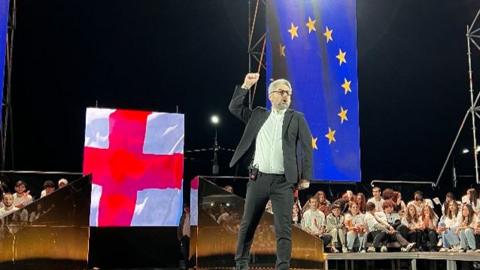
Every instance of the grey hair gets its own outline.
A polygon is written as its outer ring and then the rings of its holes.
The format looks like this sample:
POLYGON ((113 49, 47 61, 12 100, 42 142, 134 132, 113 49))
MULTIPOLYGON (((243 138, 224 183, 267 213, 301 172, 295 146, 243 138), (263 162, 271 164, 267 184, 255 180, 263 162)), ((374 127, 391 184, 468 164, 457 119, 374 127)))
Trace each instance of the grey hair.
POLYGON ((270 94, 276 89, 278 85, 284 85, 288 87, 292 92, 293 90, 289 81, 285 79, 278 79, 271 82, 268 88, 268 93, 270 94))

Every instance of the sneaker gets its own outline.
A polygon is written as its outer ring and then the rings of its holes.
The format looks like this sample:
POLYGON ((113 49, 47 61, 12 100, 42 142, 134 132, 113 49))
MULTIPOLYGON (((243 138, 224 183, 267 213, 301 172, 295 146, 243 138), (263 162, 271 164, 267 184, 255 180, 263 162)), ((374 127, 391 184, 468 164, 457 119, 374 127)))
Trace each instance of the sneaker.
MULTIPOLYGON (((364 249, 362 249, 358 252, 362 253, 366 253, 366 250, 364 249)), ((480 249, 476 250, 479 252, 480 252, 480 249)))
POLYGON ((346 248, 348 247, 342 247, 342 253, 346 253, 351 252, 346 248))
POLYGON ((438 251, 441 252, 448 252, 448 248, 443 247, 438 251))
POLYGON ((388 250, 386 246, 384 245, 383 245, 380 250, 380 252, 387 252, 388 250))
POLYGON ((331 249, 333 253, 339 253, 339 250, 334 246, 332 246, 331 249))
POLYGON ((458 253, 464 253, 466 250, 462 248, 460 248, 459 250, 458 248, 458 253))
POLYGON ((437 243, 437 247, 442 247, 443 246, 443 242, 442 238, 440 238, 437 243))
POLYGON ((476 250, 469 249, 465 252, 468 253, 474 253, 475 251, 476 250))
POLYGON ((408 252, 412 250, 412 248, 414 248, 416 243, 413 242, 409 244, 405 247, 401 248, 401 251, 404 252, 408 252))
POLYGON ((367 252, 376 252, 375 248, 373 246, 369 246, 371 247, 368 247, 367 252))
POLYGON ((461 250, 461 246, 459 245, 457 245, 450 248, 451 253, 452 252, 459 252, 457 251, 461 250))
POLYGON ((476 253, 480 253, 480 249, 476 249, 475 251, 476 253))

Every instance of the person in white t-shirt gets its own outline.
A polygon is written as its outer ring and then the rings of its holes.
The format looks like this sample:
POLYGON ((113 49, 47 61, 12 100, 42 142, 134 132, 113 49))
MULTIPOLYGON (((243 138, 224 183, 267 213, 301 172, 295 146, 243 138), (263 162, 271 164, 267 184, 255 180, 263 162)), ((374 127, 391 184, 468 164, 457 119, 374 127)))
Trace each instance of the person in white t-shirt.
POLYGON ((370 202, 374 203, 375 205, 375 211, 378 212, 383 212, 383 203, 384 201, 381 195, 381 189, 378 187, 374 187, 372 190, 373 197, 368 200, 367 203, 370 202))
POLYGON ((423 207, 426 205, 430 206, 433 210, 434 206, 434 205, 431 199, 428 199, 424 198, 423 193, 423 192, 418 190, 414 192, 414 200, 410 201, 407 205, 407 207, 411 205, 415 206, 416 210, 418 216, 420 216, 423 210, 423 207))
POLYGON ((318 209, 318 202, 316 197, 311 197, 309 200, 308 209, 304 213, 302 217, 301 224, 302 229, 322 239, 324 247, 325 247, 331 242, 332 238, 329 234, 325 233, 325 228, 326 224, 325 215, 323 212, 318 209))
POLYGON ((475 214, 471 205, 464 203, 461 209, 461 216, 460 223, 456 230, 460 238, 460 243, 461 247, 459 251, 462 252, 466 251, 467 252, 472 252, 476 250, 476 243, 474 233, 475 226, 477 222, 475 214))
POLYGON ((13 196, 11 193, 6 193, 3 198, 3 202, 4 206, 1 208, 0 209, 0 218, 2 218, 20 209, 16 207, 15 208, 13 196))
POLYGON ((460 225, 460 221, 461 217, 458 205, 455 200, 451 200, 448 204, 445 215, 443 215, 440 219, 437 230, 437 233, 441 234, 443 242, 442 244, 443 246, 439 251, 447 251, 450 249, 454 251, 460 250, 460 240, 458 234, 456 231, 457 227, 460 225))
POLYGON ((43 185, 43 189, 44 188, 41 193, 41 198, 42 198, 54 192, 55 190, 55 186, 54 182, 50 180, 46 180, 43 185))
POLYGON ((478 214, 480 213, 480 199, 478 193, 475 188, 469 188, 464 196, 462 196, 462 203, 465 203, 471 205, 475 213, 478 214))
POLYGON ((345 216, 345 225, 347 232, 347 245, 348 251, 353 251, 356 243, 357 243, 359 253, 360 252, 365 252, 365 245, 366 227, 364 219, 364 214, 360 212, 358 204, 356 202, 352 202, 349 208, 349 212, 345 216))
POLYGON ((20 208, 21 208, 27 205, 33 201, 32 197, 27 190, 26 184, 24 181, 20 180, 16 182, 15 189, 16 192, 13 195, 14 203, 15 207, 20 208))

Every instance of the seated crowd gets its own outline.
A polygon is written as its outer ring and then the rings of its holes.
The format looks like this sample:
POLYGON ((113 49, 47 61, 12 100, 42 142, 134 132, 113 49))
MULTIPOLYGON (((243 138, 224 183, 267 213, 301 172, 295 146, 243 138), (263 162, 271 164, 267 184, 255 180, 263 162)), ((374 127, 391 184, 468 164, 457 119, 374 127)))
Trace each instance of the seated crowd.
MULTIPOLYGON (((32 202, 33 202, 33 198, 30 192, 27 188, 27 185, 24 181, 20 180, 15 183, 14 192, 10 192, 9 190, 2 190, 5 188, 1 188, 0 193, 1 198, 0 207, 0 218, 6 216, 23 208, 32 202)), ((44 182, 40 197, 46 196, 50 194, 56 190, 55 182, 48 180, 44 182)), ((62 188, 66 186, 69 182, 63 178, 58 181, 58 188, 62 188)), ((28 220, 30 217, 20 217, 21 220, 28 220)))
POLYGON ((457 201, 452 193, 448 193, 442 205, 437 197, 432 200, 423 197, 422 191, 415 191, 413 200, 407 203, 402 200, 401 193, 389 188, 382 191, 379 187, 374 187, 372 191, 373 197, 367 200, 363 193, 354 194, 350 191, 345 192, 339 199, 331 203, 327 200, 326 195, 323 191, 319 191, 307 201, 303 208, 297 199, 292 212, 292 222, 311 234, 322 239, 326 252, 385 252, 398 249, 404 252, 415 251, 435 251, 480 252, 480 200, 477 190, 473 188, 468 189, 461 201, 457 201))

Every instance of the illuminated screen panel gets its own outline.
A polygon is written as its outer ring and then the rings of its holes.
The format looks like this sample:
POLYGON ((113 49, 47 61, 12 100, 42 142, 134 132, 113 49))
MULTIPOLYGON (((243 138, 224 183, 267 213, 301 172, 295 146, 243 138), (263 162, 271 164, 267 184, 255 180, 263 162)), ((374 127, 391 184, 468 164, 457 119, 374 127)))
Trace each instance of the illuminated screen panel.
POLYGON ((83 173, 93 173, 93 182, 91 200, 90 226, 106 227, 123 226, 177 226, 182 210, 182 201, 183 197, 182 188, 184 133, 184 115, 176 114, 112 109, 88 108, 86 114, 86 122, 83 173))

